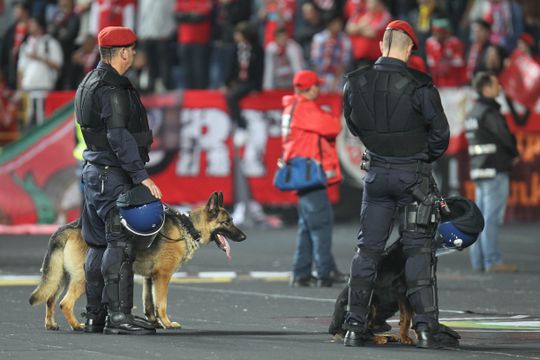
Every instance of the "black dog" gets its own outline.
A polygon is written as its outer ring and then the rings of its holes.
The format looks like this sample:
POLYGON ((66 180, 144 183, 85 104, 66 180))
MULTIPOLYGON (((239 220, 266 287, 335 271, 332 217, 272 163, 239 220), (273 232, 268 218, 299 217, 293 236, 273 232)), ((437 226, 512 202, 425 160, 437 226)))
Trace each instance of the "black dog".
MULTIPOLYGON (((392 327, 385 321, 391 317, 399 310, 400 312, 400 327, 399 338, 391 336, 373 336, 373 342, 377 344, 384 344, 390 341, 398 341, 404 344, 414 344, 413 340, 409 336, 409 331, 411 323, 412 313, 412 309, 406 295, 406 284, 404 268, 406 259, 403 252, 401 243, 397 241, 384 251, 378 266, 377 276, 369 315, 368 328, 372 333, 377 333, 389 331, 392 327)), ((342 328, 346 312, 346 307, 348 303, 348 292, 349 288, 347 285, 337 298, 332 321, 329 327, 329 333, 335 336, 344 336, 345 332, 342 328)))

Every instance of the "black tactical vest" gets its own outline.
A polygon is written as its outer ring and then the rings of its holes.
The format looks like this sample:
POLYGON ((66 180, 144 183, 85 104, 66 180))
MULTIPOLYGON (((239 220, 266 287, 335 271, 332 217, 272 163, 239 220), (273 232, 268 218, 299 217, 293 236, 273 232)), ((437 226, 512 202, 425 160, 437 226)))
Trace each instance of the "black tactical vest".
POLYGON ((354 124, 359 133, 360 139, 368 150, 382 156, 406 157, 419 153, 425 149, 428 138, 428 134, 425 121, 420 110, 413 99, 415 91, 418 87, 427 85, 430 81, 429 76, 414 70, 402 69, 396 66, 384 66, 391 70, 374 69, 372 65, 347 74, 352 110, 350 121, 354 124))
POLYGON ((497 145, 493 140, 494 135, 488 132, 482 125, 485 120, 484 118, 490 109, 488 106, 478 101, 467 116, 465 123, 466 137, 468 145, 468 151, 470 158, 471 178, 474 180, 482 178, 491 178, 495 177, 498 160, 501 155, 497 150, 497 145))
POLYGON ((102 87, 110 87, 114 88, 118 91, 123 91, 127 92, 127 102, 121 105, 123 114, 127 114, 128 118, 125 123, 125 127, 134 137, 138 146, 140 156, 142 161, 146 163, 149 159, 148 155, 152 141, 152 133, 149 128, 145 109, 141 102, 137 92, 127 78, 107 70, 97 68, 86 75, 77 90, 75 98, 75 108, 77 120, 80 125, 85 142, 88 148, 93 151, 112 151, 106 137, 107 130, 106 125, 101 118, 101 100, 99 92, 102 87))

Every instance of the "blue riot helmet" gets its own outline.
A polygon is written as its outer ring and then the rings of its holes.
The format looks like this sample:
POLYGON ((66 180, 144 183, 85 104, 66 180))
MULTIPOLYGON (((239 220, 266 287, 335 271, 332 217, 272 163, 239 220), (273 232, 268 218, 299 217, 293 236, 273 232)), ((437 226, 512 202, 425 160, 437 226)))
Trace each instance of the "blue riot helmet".
POLYGON ((141 237, 152 237, 151 241, 161 229, 165 222, 165 214, 164 207, 161 201, 153 196, 148 188, 142 185, 138 185, 120 195, 117 201, 117 206, 119 210, 120 220, 123 226, 131 233, 141 237))
POLYGON ((462 250, 472 245, 477 239, 484 227, 484 218, 480 210, 475 203, 468 199, 458 196, 446 198, 446 202, 451 212, 447 215, 443 215, 439 224, 436 237, 439 249, 437 252, 439 255, 456 250, 462 250))

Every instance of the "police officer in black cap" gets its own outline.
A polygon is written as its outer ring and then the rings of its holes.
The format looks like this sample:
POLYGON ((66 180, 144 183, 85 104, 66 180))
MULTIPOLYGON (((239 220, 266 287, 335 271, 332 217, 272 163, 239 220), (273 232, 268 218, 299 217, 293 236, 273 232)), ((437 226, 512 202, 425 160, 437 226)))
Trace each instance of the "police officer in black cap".
POLYGON ((162 198, 160 190, 149 177, 143 165, 149 160, 148 155, 152 139, 145 110, 136 91, 127 78, 123 76, 132 65, 134 60, 136 36, 131 29, 124 27, 106 27, 97 35, 101 60, 97 67, 84 78, 77 90, 75 101, 76 118, 80 125, 87 148, 82 155, 86 163, 82 173, 85 201, 82 217, 82 236, 89 246, 85 264, 87 308, 86 332, 103 332, 107 334, 155 334, 155 324, 131 314, 133 303, 133 275, 132 265, 134 258, 132 239, 122 226, 116 202, 120 194, 138 184, 145 186, 156 199, 162 198))
POLYGON ((383 55, 371 66, 361 68, 347 75, 347 80, 344 90, 344 114, 349 130, 362 141, 366 148, 363 166, 367 173, 365 178, 360 230, 358 236, 357 252, 352 261, 349 288, 349 305, 343 328, 348 330, 344 339, 345 346, 361 346, 372 337, 368 329, 368 316, 379 259, 385 247, 395 216, 400 218, 401 239, 406 257, 405 274, 408 288, 407 295, 413 309, 413 323, 418 339, 417 347, 426 348, 457 347, 459 335, 438 322, 438 310, 433 237, 437 228, 439 211, 437 197, 438 192, 431 176, 431 163, 441 157, 447 148, 449 140, 449 128, 438 93, 427 74, 407 68, 407 62, 412 50, 418 47, 416 35, 410 25, 404 21, 392 21, 387 27, 380 46, 383 55))

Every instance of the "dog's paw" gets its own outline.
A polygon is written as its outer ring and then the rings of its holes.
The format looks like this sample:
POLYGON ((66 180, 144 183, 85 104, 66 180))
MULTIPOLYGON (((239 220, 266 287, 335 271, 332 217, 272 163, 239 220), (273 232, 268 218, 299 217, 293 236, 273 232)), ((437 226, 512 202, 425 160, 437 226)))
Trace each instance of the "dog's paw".
POLYGON ((405 336, 400 336, 399 342, 402 344, 410 345, 414 344, 414 341, 407 335, 403 335, 405 336))
POLYGON ((168 323, 160 322, 161 326, 165 329, 178 329, 182 328, 182 325, 180 323, 176 322, 170 322, 168 323))
POLYGON ((168 328, 178 329, 182 328, 182 325, 180 323, 176 322, 171 322, 171 326, 168 328))
POLYGON ((373 343, 377 344, 378 345, 383 345, 387 343, 388 342, 388 338, 385 336, 374 336, 373 339, 373 343))
POLYGON ((57 323, 48 323, 44 325, 47 330, 51 330, 55 331, 59 330, 59 327, 57 323))
POLYGON ((85 324, 83 323, 73 326, 71 326, 73 331, 83 331, 85 328, 85 324))

